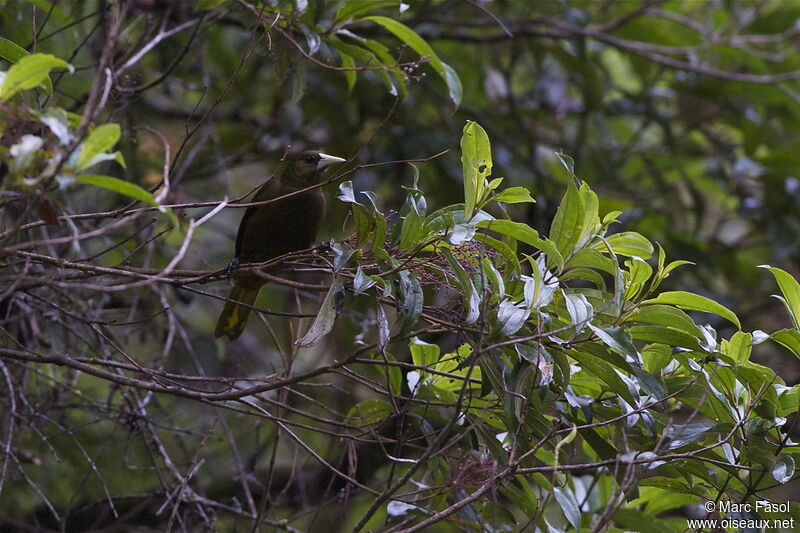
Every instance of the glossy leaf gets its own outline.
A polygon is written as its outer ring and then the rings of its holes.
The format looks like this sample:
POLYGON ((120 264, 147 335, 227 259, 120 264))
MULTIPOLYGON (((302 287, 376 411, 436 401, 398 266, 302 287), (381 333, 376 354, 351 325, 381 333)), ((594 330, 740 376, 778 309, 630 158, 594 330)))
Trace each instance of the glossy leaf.
POLYGON ((6 101, 21 90, 30 89, 45 83, 51 70, 58 68, 73 68, 69 63, 50 54, 32 54, 21 58, 10 67, 0 88, 0 102, 6 101))
POLYGON ((102 160, 99 156, 112 148, 116 144, 120 137, 121 130, 118 124, 109 123, 99 126, 93 130, 91 132, 83 143, 77 164, 76 169, 80 171, 90 167, 102 160))
MULTIPOLYGON (((8 39, 0 38, 0 57, 11 63, 16 63, 22 58, 31 55, 28 51, 8 39)), ((52 82, 48 76, 42 80, 42 86, 47 94, 52 94, 53 91, 52 82)))
POLYGON ((460 81, 456 73, 451 69, 447 69, 428 43, 410 28, 395 20, 387 17, 379 16, 368 16, 361 19, 370 21, 380 25, 392 33, 399 39, 404 42, 421 56, 428 58, 432 67, 447 85, 450 97, 455 106, 458 107, 461 102, 462 90, 460 81))
POLYGON ((371 287, 375 285, 377 282, 365 274, 360 264, 356 271, 353 281, 353 290, 355 295, 359 295, 363 293, 371 287))
POLYGON ((712 428, 716 425, 712 423, 694 423, 696 424, 674 425, 667 427, 665 444, 667 449, 672 450, 682 447, 701 439, 705 437, 712 428))
POLYGON ((104 188, 135 199, 152 206, 157 207, 163 212, 167 210, 161 207, 155 199, 152 194, 133 183, 122 180, 114 177, 102 175, 79 175, 74 181, 78 184, 89 185, 104 188))
POLYGON ((357 18, 367 13, 378 9, 390 7, 396 7, 400 5, 400 0, 373 0, 369 1, 359 0, 345 0, 344 4, 340 7, 336 14, 335 21, 337 23, 357 18))
POLYGON ((783 301, 786 307, 795 329, 800 329, 800 283, 790 274, 782 269, 765 265, 759 267, 770 271, 774 276, 781 290, 783 297, 783 301))
POLYGON ((749 360, 752 349, 751 343, 752 339, 752 335, 738 330, 729 341, 722 341, 722 351, 737 363, 743 363, 749 360))
POLYGON ((471 218, 484 192, 486 179, 491 174, 492 164, 491 148, 488 136, 483 128, 475 122, 468 120, 462 132, 461 143, 461 159, 464 183, 464 198, 465 202, 464 213, 465 222, 471 218))
POLYGON ((693 311, 708 312, 722 317, 728 320, 741 329, 741 325, 737 316, 731 311, 722 305, 710 299, 700 295, 683 291, 671 291, 659 294, 657 298, 648 300, 642 303, 642 305, 657 304, 663 304, 674 305, 682 309, 693 311))
POLYGON ((529 190, 523 187, 511 187, 502 191, 493 197, 492 200, 499 202, 510 204, 516 203, 535 202, 535 201, 531 196, 529 190))
POLYGON ((581 520, 581 515, 579 505, 574 493, 567 487, 554 487, 553 492, 556 500, 559 504, 562 511, 570 523, 576 530, 580 530, 581 520))
POLYGON ((684 311, 672 306, 661 304, 652 304, 639 307, 625 318, 625 323, 638 322, 663 325, 678 330, 682 331, 690 335, 698 337, 702 335, 700 330, 691 318, 684 311))
POLYGON ((785 484, 793 478, 795 471, 795 460, 791 455, 781 454, 773 466, 771 473, 774 479, 780 483, 785 484))
POLYGON ((583 207, 580 195, 574 183, 569 181, 566 192, 562 199, 555 216, 551 224, 549 237, 554 243, 560 255, 565 258, 569 258, 575 251, 575 247, 581 235, 583 220, 583 207))
POLYGON ((654 249, 651 242, 638 233, 632 232, 623 232, 606 237, 608 243, 613 249, 616 254, 627 256, 635 256, 645 260, 653 254, 654 249))
POLYGON ((498 306, 497 315, 497 320, 498 324, 501 328, 501 335, 506 336, 513 335, 523 327, 530 313, 528 309, 519 306, 507 300, 503 300, 498 306))
POLYGON ((800 358, 800 333, 795 329, 783 329, 774 333, 769 337, 771 338, 791 351, 796 357, 800 358))

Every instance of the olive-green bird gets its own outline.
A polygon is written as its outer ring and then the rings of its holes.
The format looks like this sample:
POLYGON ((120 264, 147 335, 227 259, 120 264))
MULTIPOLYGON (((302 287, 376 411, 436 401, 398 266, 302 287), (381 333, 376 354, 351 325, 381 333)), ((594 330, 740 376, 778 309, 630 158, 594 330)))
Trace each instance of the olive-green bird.
MULTIPOLYGON (((288 253, 309 248, 315 240, 323 219, 325 207, 325 199, 320 187, 266 205, 252 206, 246 209, 239 226, 236 242, 234 263, 260 263, 288 253)), ((288 157, 281 165, 272 178, 259 188, 251 202, 257 202, 278 198, 317 184, 324 168, 346 160, 312 150, 288 157)), ((215 337, 226 335, 231 340, 238 338, 245 328, 251 308, 232 302, 236 301, 252 306, 265 280, 254 273, 240 272, 233 275, 235 283, 226 303, 215 328, 215 337)))

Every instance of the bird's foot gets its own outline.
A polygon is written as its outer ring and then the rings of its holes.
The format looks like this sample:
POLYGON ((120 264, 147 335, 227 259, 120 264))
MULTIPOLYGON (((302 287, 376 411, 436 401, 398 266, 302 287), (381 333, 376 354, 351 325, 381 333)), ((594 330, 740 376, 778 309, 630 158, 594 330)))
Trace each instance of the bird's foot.
POLYGON ((323 241, 314 248, 313 247, 312 252, 318 253, 327 252, 331 250, 332 249, 331 245, 331 241, 323 241))
POLYGON ((228 277, 230 277, 233 271, 240 263, 240 259, 239 257, 235 257, 228 263, 225 269, 225 272, 228 277))

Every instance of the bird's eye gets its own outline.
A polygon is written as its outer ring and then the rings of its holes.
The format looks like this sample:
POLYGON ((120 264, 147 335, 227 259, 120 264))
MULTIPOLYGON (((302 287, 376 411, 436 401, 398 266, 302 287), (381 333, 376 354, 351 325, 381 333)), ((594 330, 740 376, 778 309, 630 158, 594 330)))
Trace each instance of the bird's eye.
POLYGON ((305 163, 313 163, 315 160, 315 158, 311 155, 305 155, 303 159, 305 163))

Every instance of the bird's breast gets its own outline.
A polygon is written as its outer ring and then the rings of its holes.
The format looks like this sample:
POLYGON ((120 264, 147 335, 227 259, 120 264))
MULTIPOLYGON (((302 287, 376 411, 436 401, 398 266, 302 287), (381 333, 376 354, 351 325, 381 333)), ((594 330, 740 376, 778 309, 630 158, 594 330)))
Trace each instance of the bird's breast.
POLYGON ((325 204, 324 194, 318 189, 310 191, 283 199, 268 205, 251 207, 246 212, 243 219, 237 244, 237 255, 242 262, 262 262, 289 253, 309 248, 316 240, 324 216, 325 204))

